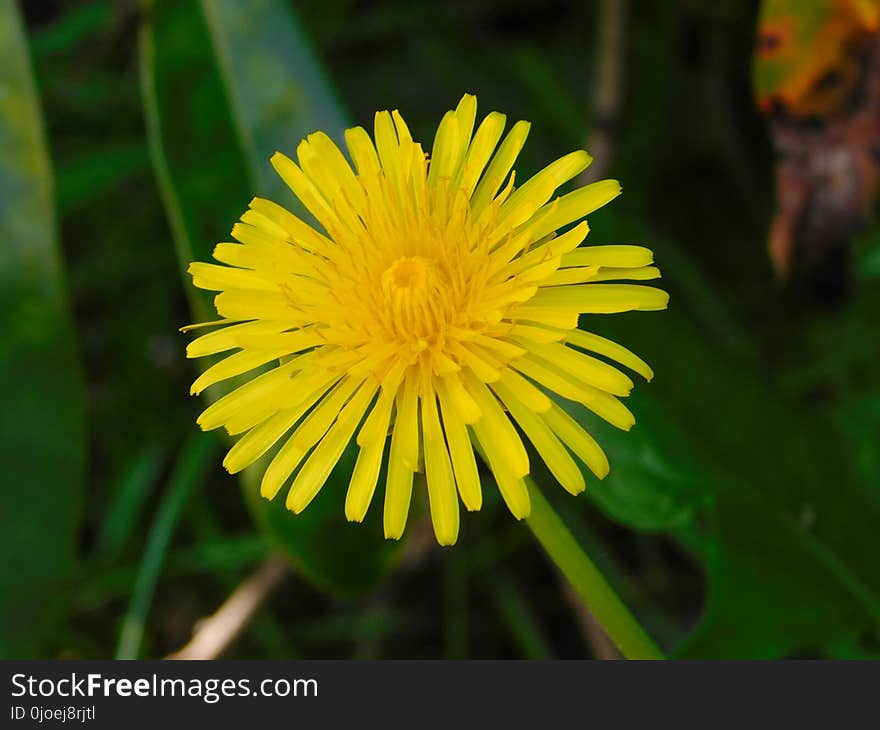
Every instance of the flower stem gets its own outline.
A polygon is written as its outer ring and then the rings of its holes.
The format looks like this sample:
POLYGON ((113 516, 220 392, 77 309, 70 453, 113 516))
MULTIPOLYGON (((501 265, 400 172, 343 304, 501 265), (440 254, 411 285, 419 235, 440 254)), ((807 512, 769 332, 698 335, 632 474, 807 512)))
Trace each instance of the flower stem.
POLYGON ((664 655, 648 635, 584 551, 531 479, 527 477, 532 512, 526 521, 533 533, 548 555, 588 606, 594 617, 627 659, 665 659, 664 655))

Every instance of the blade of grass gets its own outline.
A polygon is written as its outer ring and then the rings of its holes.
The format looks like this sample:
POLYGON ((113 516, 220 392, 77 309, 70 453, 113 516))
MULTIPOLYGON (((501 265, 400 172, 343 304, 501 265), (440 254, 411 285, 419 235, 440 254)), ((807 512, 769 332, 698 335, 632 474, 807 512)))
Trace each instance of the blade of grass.
POLYGON ((469 575, 467 568, 465 546, 460 544, 454 551, 449 551, 444 555, 443 570, 443 590, 445 606, 445 629, 444 633, 445 655, 447 659, 464 659, 468 656, 469 633, 468 589, 469 575))
POLYGON ((109 563, 114 562, 122 552, 143 507, 150 490, 156 482, 164 459, 163 449, 152 443, 142 450, 126 470, 118 489, 114 490, 115 498, 103 523, 97 539, 97 551, 101 559, 109 563))
POLYGON ((368 637, 386 637, 404 634, 415 634, 423 630, 422 622, 408 611, 390 608, 375 608, 369 611, 339 613, 322 619, 301 622, 295 626, 291 627, 290 632, 293 639, 305 646, 321 646, 326 650, 326 645, 337 644, 346 644, 368 637))
POLYGON ((207 465, 214 455, 217 440, 209 434, 196 433, 188 441, 176 465, 165 494, 159 506, 148 536, 131 601, 123 622, 115 659, 136 659, 139 653, 147 617, 155 590, 170 543, 182 511, 190 496, 203 477, 207 465))
MULTIPOLYGON (((250 568, 266 556, 269 547, 262 535, 248 534, 243 536, 229 535, 201 540, 192 546, 169 551, 163 571, 165 578, 205 574, 226 575, 250 568)), ((139 564, 127 564, 120 567, 98 572, 81 585, 74 599, 76 611, 88 612, 118 598, 131 595, 138 575, 139 564)))
POLYGON ((518 648, 525 659, 554 659, 556 656, 544 629, 518 584, 512 576, 504 572, 489 574, 491 595, 495 602, 499 616, 508 629, 518 648))

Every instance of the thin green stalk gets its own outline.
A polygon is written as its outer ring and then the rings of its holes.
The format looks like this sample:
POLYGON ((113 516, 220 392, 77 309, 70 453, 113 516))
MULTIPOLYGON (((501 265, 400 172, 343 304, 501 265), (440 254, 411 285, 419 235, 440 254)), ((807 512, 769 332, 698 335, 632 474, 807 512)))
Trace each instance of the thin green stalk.
POLYGON ((116 561, 121 554, 151 490, 156 481, 163 462, 163 449, 153 443, 145 447, 137 457, 129 466, 117 490, 96 542, 101 560, 108 564, 116 561))
POLYGON ((507 627, 525 659, 542 660, 557 658, 545 631, 523 591, 512 576, 503 571, 493 571, 487 576, 500 618, 507 627))
POLYGON ((595 618, 626 659, 665 659, 664 655, 648 635, 584 551, 531 479, 527 478, 531 503, 531 513, 527 520, 529 527, 548 555, 576 591, 586 603, 595 618))
POLYGON ((469 634, 468 589, 470 578, 467 570, 465 546, 459 546, 455 551, 446 556, 443 566, 443 584, 445 619, 445 633, 444 637, 445 655, 447 659, 465 659, 468 655, 469 634))
POLYGON ((190 438, 179 459, 150 529, 129 607, 124 619, 116 654, 116 659, 136 659, 139 653, 147 616, 167 552, 181 513, 189 497, 201 478, 216 446, 216 440, 212 435, 199 433, 190 438))

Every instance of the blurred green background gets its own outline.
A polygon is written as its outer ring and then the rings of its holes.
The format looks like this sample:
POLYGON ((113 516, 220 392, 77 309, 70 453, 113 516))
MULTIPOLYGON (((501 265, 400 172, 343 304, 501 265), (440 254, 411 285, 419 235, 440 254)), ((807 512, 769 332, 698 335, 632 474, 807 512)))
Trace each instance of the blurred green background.
MULTIPOLYGON (((0 374, 4 396, 0 427, 2 529, 0 533, 0 655, 10 657, 162 657, 186 644, 197 621, 212 613, 274 550, 283 550, 293 566, 224 656, 240 658, 333 657, 572 658, 609 655, 607 647, 525 527, 513 521, 497 498, 463 519, 461 539, 453 550, 433 546, 422 505, 416 504, 402 545, 383 543, 377 503, 364 527, 343 522, 344 463, 307 513, 298 517, 252 498, 251 484, 221 470, 222 437, 199 434, 194 422, 203 403, 187 394, 196 370, 184 357, 183 323, 214 317, 181 275, 188 260, 207 258, 257 192, 295 208, 266 161, 275 148, 291 154, 302 135, 321 127, 337 139, 348 124, 371 125, 374 110, 400 108, 416 137, 429 144, 440 117, 466 92, 477 93, 482 114, 495 108, 534 123, 517 171, 523 176, 585 142, 594 127, 600 2, 501 0, 435 3, 284 0, 31 1, 0 0, 0 374)), ((848 299, 833 304, 777 283, 765 251, 766 231, 774 208, 773 155, 764 122, 753 108, 750 75, 758 2, 643 0, 631 3, 624 24, 622 105, 606 175, 622 180, 625 195, 592 217, 589 243, 637 243, 653 247, 673 302, 667 313, 596 318, 588 326, 629 346, 652 364, 657 377, 630 398, 638 425, 629 435, 589 422, 612 461, 612 475, 573 499, 538 471, 548 497, 630 606, 668 652, 681 657, 871 657, 880 651, 880 334, 880 288, 870 265, 857 266, 848 299)), ((876 249, 869 234, 858 243, 856 260, 876 249)))

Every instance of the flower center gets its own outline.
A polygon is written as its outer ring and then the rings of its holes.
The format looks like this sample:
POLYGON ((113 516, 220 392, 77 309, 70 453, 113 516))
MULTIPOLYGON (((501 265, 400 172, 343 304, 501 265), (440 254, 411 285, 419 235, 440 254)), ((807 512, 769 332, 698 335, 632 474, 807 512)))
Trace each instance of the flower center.
POLYGON ((417 256, 404 256, 395 260, 381 275, 381 283, 386 319, 397 339, 407 341, 419 351, 435 341, 445 328, 450 316, 450 294, 447 279, 434 260, 417 256))
POLYGON ((426 284, 428 269, 431 265, 430 261, 421 257, 402 257, 394 261, 382 275, 382 287, 388 292, 398 289, 423 289, 426 284))

